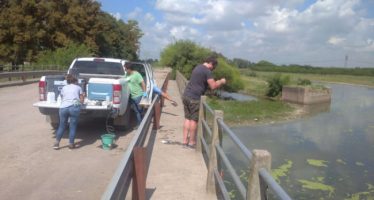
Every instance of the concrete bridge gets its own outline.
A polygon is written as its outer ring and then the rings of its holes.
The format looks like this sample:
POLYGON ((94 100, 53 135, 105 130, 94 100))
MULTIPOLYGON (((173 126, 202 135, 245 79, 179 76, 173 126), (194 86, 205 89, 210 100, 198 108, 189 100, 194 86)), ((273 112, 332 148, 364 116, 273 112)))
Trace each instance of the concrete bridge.
MULTIPOLYGON (((67 133, 60 144, 62 148, 58 151, 51 149, 54 141, 54 131, 39 112, 32 104, 38 100, 38 87, 37 83, 0 87, 0 106, 2 115, 0 117, 0 193, 1 199, 85 199, 100 199, 105 191, 113 176, 123 155, 126 151, 136 131, 135 130, 117 131, 116 149, 108 150, 102 150, 100 136, 105 133, 105 119, 92 121, 80 121, 77 132, 76 142, 79 148, 72 150, 67 149, 67 133)), ((147 156, 150 160, 146 182, 146 190, 145 199, 197 199, 218 199, 214 192, 207 192, 208 171, 201 152, 185 148, 181 146, 184 115, 179 89, 176 81, 170 80, 168 84, 168 92, 179 105, 174 107, 170 102, 166 101, 162 110, 159 129, 150 133, 148 140, 152 144, 147 156)), ((168 74, 169 70, 155 70, 156 83, 162 83, 168 74)), ((126 199, 131 199, 131 188, 126 199)))
MULTIPOLYGON (((0 121, 0 193, 1 199, 81 199, 100 199, 110 181, 127 146, 134 134, 134 130, 117 132, 119 138, 116 142, 117 147, 109 151, 102 150, 100 136, 105 132, 105 121, 81 121, 78 127, 76 140, 80 147, 72 151, 67 148, 67 133, 61 143, 63 149, 56 151, 51 148, 54 141, 54 131, 39 112, 32 104, 38 100, 38 87, 37 83, 18 86, 11 86, 0 88, 0 106, 1 110, 0 121)), ((217 196, 205 193, 206 168, 201 155, 192 150, 182 148, 182 129, 184 117, 183 107, 175 81, 169 81, 168 92, 178 103, 176 107, 166 101, 161 115, 160 128, 155 134, 153 150, 146 184, 147 198, 152 199, 216 199, 217 196), (163 141, 171 141, 165 145, 163 141)), ((161 70, 155 73, 158 83, 162 83, 166 76, 166 72, 161 70)))

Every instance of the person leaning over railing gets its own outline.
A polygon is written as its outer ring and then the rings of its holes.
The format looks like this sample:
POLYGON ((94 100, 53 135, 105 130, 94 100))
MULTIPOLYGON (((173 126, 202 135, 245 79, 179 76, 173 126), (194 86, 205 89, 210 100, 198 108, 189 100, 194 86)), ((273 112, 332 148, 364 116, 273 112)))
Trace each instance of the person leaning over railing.
POLYGON ((156 94, 160 95, 161 96, 170 101, 173 106, 177 106, 178 105, 170 96, 165 90, 165 92, 163 91, 159 88, 157 86, 155 83, 155 81, 153 81, 154 85, 153 83, 153 93, 156 94))
POLYGON ((218 65, 218 61, 213 57, 208 57, 203 64, 199 64, 193 69, 190 80, 186 87, 182 98, 184 107, 185 118, 183 130, 183 142, 182 140, 183 147, 191 148, 195 148, 196 142, 196 131, 199 111, 200 101, 201 96, 205 93, 208 87, 213 90, 220 87, 226 83, 226 79, 222 78, 219 80, 215 81, 213 77, 212 72, 216 67, 218 65))
POLYGON ((140 124, 142 119, 141 112, 142 114, 142 109, 140 105, 139 104, 142 98, 143 97, 147 97, 146 88, 146 86, 142 76, 139 72, 136 71, 134 66, 130 63, 126 63, 124 67, 127 73, 126 72, 126 77, 125 77, 128 82, 130 90, 130 101, 133 107, 134 112, 135 112, 137 120, 137 128, 140 124))

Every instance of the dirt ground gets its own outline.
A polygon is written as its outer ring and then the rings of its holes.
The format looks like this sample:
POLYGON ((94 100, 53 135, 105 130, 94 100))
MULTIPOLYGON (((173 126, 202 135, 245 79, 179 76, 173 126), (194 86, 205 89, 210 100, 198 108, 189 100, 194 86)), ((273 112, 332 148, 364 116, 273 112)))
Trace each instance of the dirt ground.
POLYGON ((103 150, 101 147, 101 141, 100 136, 105 133, 105 119, 101 119, 93 121, 82 121, 78 127, 76 140, 79 148, 72 150, 67 149, 68 140, 66 132, 60 144, 62 148, 58 151, 51 149, 55 140, 54 135, 54 131, 49 124, 45 122, 45 118, 32 104, 37 101, 38 95, 38 85, 35 83, 26 85, 0 88, 0 106, 1 110, 0 121, 0 199, 99 199, 105 190, 114 173, 123 154, 124 153, 133 133, 129 131, 121 131, 117 132, 118 140, 116 141, 117 147, 111 150, 103 150))

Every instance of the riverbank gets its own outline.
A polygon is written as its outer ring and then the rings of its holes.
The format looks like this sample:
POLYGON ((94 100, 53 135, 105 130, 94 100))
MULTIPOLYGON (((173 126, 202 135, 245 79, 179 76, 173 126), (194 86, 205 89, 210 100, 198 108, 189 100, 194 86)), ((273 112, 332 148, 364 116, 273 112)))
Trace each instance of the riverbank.
MULTIPOLYGON (((246 87, 241 92, 241 93, 258 97, 258 101, 242 102, 235 101, 233 102, 214 99, 209 101, 211 106, 215 109, 223 110, 225 114, 224 118, 226 123, 232 126, 248 126, 260 124, 279 123, 286 122, 315 114, 315 110, 324 112, 324 109, 314 109, 306 108, 302 105, 282 102, 278 100, 269 100, 265 98, 260 98, 265 96, 267 88, 267 79, 276 73, 272 72, 263 72, 247 73, 242 70, 243 74, 251 74, 249 75, 241 75, 246 87)), ((374 87, 374 77, 341 75, 324 75, 308 74, 286 73, 282 73, 282 76, 289 76, 292 83, 299 79, 307 79, 313 82, 318 82, 318 84, 326 84, 331 83, 355 85, 367 87, 374 87)), ((322 108, 327 106, 322 104, 322 108)))
POLYGON ((273 100, 261 99, 250 101, 221 100, 216 98, 209 98, 208 103, 213 109, 218 110, 222 110, 224 113, 224 119, 227 124, 231 126, 244 126, 260 124, 273 123, 278 123, 295 119, 299 118, 308 114, 308 112, 304 109, 302 105, 287 103, 280 101, 273 100))

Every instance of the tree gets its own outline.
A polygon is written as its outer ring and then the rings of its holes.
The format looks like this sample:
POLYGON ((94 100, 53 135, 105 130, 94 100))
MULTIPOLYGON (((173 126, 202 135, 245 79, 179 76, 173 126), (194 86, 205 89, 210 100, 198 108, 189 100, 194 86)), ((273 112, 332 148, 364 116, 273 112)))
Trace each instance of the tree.
POLYGON ((238 58, 234 58, 232 61, 233 64, 239 68, 247 68, 251 66, 253 64, 249 61, 244 59, 238 58))
POLYGON ((188 40, 179 40, 172 44, 170 44, 161 52, 160 61, 162 65, 167 66, 179 71, 189 80, 193 67, 200 63, 207 57, 212 54, 210 50, 206 48, 201 47, 197 45, 193 42, 188 40))
POLYGON ((65 66, 65 67, 70 65, 73 59, 79 57, 88 57, 92 56, 92 52, 86 45, 82 44, 76 44, 72 43, 66 47, 59 48, 53 51, 50 50, 42 52, 38 57, 37 64, 42 65, 50 65, 65 66))
POLYGON ((113 17, 101 10, 101 6, 97 1, 87 0, 66 0, 60 1, 38 0, 14 0, 12 1, 0 1, 0 62, 11 62, 15 64, 21 64, 25 61, 32 62, 36 61, 38 55, 45 51, 53 51, 57 49, 66 47, 73 43, 86 45, 92 52, 95 56, 116 57, 137 60, 137 52, 139 48, 139 39, 143 35, 136 21, 129 21, 127 24, 121 20, 117 20, 113 17))
POLYGON ((179 40, 174 43, 170 44, 161 52, 160 61, 161 65, 170 67, 174 70, 179 70, 188 80, 194 67, 198 64, 203 62, 206 57, 214 55, 212 56, 218 57, 218 65, 217 69, 213 72, 214 78, 223 78, 223 77, 227 79, 227 83, 224 87, 225 90, 232 91, 237 91, 243 88, 243 83, 240 77, 240 74, 238 70, 227 63, 226 59, 220 53, 213 52, 209 49, 200 46, 191 41, 187 40, 179 40))

